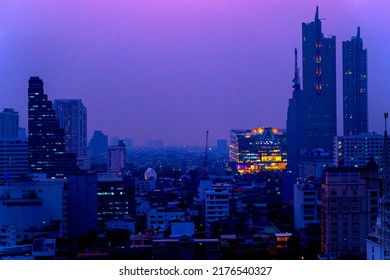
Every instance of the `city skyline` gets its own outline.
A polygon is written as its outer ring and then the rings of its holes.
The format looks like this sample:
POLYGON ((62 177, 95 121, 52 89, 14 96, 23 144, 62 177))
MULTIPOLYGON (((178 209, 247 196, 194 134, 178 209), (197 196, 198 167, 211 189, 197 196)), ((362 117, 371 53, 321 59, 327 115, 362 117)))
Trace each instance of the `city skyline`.
POLYGON ((38 76, 45 82, 45 92, 50 100, 61 99, 81 99, 88 110, 88 141, 96 129, 111 137, 132 138, 136 146, 145 145, 148 140, 162 139, 166 145, 204 145, 206 130, 210 130, 210 143, 216 143, 217 139, 228 139, 229 130, 269 126, 285 129, 286 125, 288 101, 292 94, 294 71, 294 47, 298 50, 298 67, 302 69, 301 25, 314 19, 315 8, 319 6, 320 19, 325 22, 323 32, 325 36, 336 35, 337 93, 338 136, 342 134, 342 43, 356 34, 356 28, 360 27, 364 45, 368 52, 368 129, 379 133, 383 131, 383 112, 388 111, 386 91, 390 82, 386 77, 390 71, 386 39, 390 32, 386 11, 390 6, 386 1, 363 2, 354 0, 340 3, 335 1, 292 1, 288 3, 281 1, 242 1, 240 5, 221 1, 190 1, 183 4, 178 1, 117 1, 114 5, 108 1, 73 3, 41 1, 42 6, 24 1, 2 4, 1 35, 2 58, 5 69, 0 77, 3 93, 0 108, 14 108, 20 114, 20 125, 27 128, 27 81, 30 76, 38 76))

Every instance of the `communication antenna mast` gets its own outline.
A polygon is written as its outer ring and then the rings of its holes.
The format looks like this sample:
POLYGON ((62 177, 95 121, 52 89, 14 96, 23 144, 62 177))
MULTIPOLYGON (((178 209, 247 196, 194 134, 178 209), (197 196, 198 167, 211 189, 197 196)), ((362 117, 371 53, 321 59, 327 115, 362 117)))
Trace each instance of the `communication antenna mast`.
POLYGON ((204 157, 203 170, 203 177, 207 177, 207 161, 208 145, 208 136, 209 132, 207 129, 206 134, 206 140, 205 153, 204 157))
POLYGON ((387 123, 388 113, 384 113, 385 123, 385 127, 383 149, 383 176, 382 195, 381 216, 382 220, 381 222, 382 232, 381 236, 382 242, 381 246, 383 251, 383 259, 388 260, 390 259, 390 169, 389 146, 389 142, 387 130, 387 123))

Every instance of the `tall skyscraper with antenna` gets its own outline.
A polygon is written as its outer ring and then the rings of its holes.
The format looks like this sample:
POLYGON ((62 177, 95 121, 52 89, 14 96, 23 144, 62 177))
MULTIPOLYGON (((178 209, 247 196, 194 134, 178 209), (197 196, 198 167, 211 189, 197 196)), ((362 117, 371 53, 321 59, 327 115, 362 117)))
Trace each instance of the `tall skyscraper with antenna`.
POLYGON ((303 90, 305 95, 307 95, 307 149, 316 149, 320 148, 332 154, 333 150, 333 139, 337 134, 336 101, 336 39, 334 35, 326 39, 322 32, 322 23, 319 17, 319 11, 317 6, 314 21, 309 23, 302 23, 302 46, 303 84, 303 90))
POLYGON ((288 170, 297 176, 298 174, 298 166, 300 159, 300 155, 304 150, 308 154, 312 151, 321 151, 321 157, 320 161, 327 162, 332 161, 333 147, 333 140, 337 133, 336 104, 336 54, 335 49, 336 41, 334 36, 327 38, 324 37, 322 31, 322 24, 317 6, 314 21, 309 23, 302 23, 302 47, 303 89, 301 86, 297 61, 297 52, 295 49, 295 73, 293 81, 293 96, 289 101, 287 123, 287 139, 288 161, 287 159, 288 170))
POLYGON ((293 97, 289 99, 287 122, 286 126, 287 128, 287 170, 294 174, 298 174, 298 157, 300 150, 307 147, 307 139, 306 135, 307 129, 307 96, 302 92, 301 88, 298 64, 298 53, 296 47, 294 52, 295 56, 295 68, 293 81, 293 97))

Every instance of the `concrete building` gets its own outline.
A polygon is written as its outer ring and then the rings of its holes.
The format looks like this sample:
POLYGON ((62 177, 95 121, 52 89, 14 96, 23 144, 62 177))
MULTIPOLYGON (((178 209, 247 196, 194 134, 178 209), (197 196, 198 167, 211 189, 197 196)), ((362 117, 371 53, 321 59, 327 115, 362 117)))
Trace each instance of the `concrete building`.
POLYGON ((212 190, 205 191, 205 217, 206 227, 210 227, 212 222, 216 222, 229 217, 230 204, 229 203, 229 191, 225 189, 221 188, 215 188, 212 190))
POLYGON ((294 185, 294 229, 297 230, 303 229, 310 224, 315 224, 319 225, 321 220, 320 203, 321 205, 321 185, 320 181, 312 179, 314 180, 302 180, 294 185))
POLYGON ((185 213, 175 208, 164 207, 160 207, 156 208, 151 208, 147 214, 147 228, 150 229, 154 229, 161 228, 162 230, 166 230, 172 221, 185 221, 185 213))
POLYGON ((376 163, 381 167, 382 163, 381 161, 382 157, 383 145, 383 135, 372 133, 361 133, 357 135, 338 136, 334 138, 334 163, 336 166, 355 167, 364 167, 369 161, 372 157, 376 163))
POLYGON ((116 146, 112 146, 108 147, 108 157, 107 168, 108 172, 121 172, 124 167, 125 167, 126 159, 126 147, 123 141, 120 140, 116 146))
POLYGON ((323 191, 321 221, 322 230, 321 245, 323 253, 334 257, 355 258, 365 259, 367 247, 366 240, 371 228, 375 225, 378 214, 378 203, 380 192, 381 179, 378 174, 378 167, 374 162, 370 162, 365 168, 329 168, 325 173, 325 181, 322 187, 323 191))
POLYGON ((63 203, 64 199, 64 179, 42 179, 38 181, 8 182, 0 186, 0 229, 5 230, 9 235, 1 235, 0 242, 12 243, 11 240, 16 243, 31 239, 37 236, 58 237, 63 237, 64 217, 63 203))

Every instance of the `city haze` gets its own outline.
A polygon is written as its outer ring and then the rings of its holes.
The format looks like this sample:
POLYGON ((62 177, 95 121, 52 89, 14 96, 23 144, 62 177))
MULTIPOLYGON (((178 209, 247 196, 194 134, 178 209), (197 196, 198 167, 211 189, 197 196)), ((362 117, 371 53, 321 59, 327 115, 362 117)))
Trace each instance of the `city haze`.
POLYGON ((2 67, 0 78, 2 93, 0 108, 13 108, 20 113, 20 125, 27 128, 27 89, 29 76, 39 76, 44 82, 45 92, 51 100, 81 98, 88 111, 88 140, 96 129, 108 135, 133 139, 135 147, 145 145, 148 140, 162 139, 166 145, 204 145, 207 129, 210 133, 210 143, 216 143, 217 139, 228 137, 229 130, 237 128, 248 129, 261 126, 286 127, 288 99, 292 96, 292 80, 294 76, 294 48, 298 48, 298 64, 301 69, 302 50, 301 45, 302 36, 301 23, 314 21, 315 6, 319 6, 319 16, 323 23, 324 36, 336 35, 338 131, 342 132, 342 106, 341 43, 356 35, 357 26, 361 27, 361 36, 368 53, 368 101, 369 131, 383 132, 383 112, 389 110, 390 98, 387 92, 390 87, 390 57, 389 44, 390 36, 389 1, 257 1, 253 0, 236 2, 224 1, 85 1, 43 1, 6 1, 0 4, 0 56, 2 67))

